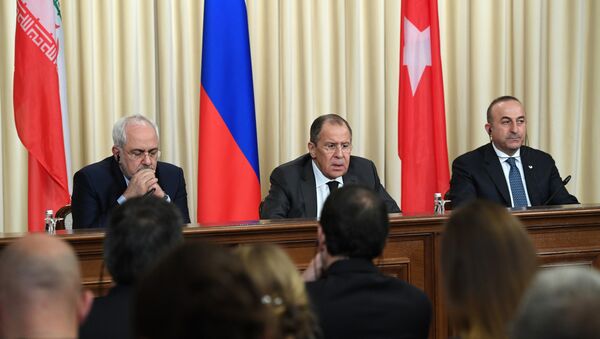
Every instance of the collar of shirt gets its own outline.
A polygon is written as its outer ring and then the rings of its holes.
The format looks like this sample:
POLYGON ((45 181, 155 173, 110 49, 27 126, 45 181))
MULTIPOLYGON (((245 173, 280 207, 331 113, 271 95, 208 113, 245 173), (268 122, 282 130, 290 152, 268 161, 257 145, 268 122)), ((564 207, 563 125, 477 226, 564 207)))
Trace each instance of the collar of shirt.
POLYGON ((495 146, 493 142, 492 141, 492 145, 495 151, 501 162, 502 162, 506 161, 509 157, 513 157, 514 158, 518 161, 520 162, 520 148, 511 156, 508 155, 500 150, 495 146))
POLYGON ((316 164, 314 160, 312 160, 312 166, 314 175, 315 183, 316 196, 317 208, 317 219, 320 219, 320 217, 323 205, 326 199, 330 193, 327 183, 332 180, 338 181, 340 183, 338 187, 343 187, 343 179, 341 176, 334 179, 330 179, 325 176, 320 170, 316 164))

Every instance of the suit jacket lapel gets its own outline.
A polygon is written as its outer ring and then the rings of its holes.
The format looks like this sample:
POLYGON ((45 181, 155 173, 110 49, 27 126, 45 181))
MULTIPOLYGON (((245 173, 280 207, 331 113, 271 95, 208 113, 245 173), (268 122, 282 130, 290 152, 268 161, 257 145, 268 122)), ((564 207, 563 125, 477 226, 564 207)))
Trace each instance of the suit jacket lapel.
POLYGON ((527 189, 528 194, 531 205, 534 206, 540 205, 543 203, 541 200, 537 183, 535 176, 535 167, 531 160, 528 156, 528 148, 522 145, 520 153, 527 189))
POLYGON ((492 145, 490 142, 484 153, 485 165, 488 174, 494 183, 496 187, 500 193, 505 202, 507 206, 511 205, 510 195, 507 183, 500 163, 492 145))
POLYGON ((301 182, 300 181, 302 195, 304 202, 305 214, 306 218, 316 218, 317 209, 316 192, 316 185, 313 172, 312 165, 312 159, 309 159, 304 165, 302 173, 301 182))

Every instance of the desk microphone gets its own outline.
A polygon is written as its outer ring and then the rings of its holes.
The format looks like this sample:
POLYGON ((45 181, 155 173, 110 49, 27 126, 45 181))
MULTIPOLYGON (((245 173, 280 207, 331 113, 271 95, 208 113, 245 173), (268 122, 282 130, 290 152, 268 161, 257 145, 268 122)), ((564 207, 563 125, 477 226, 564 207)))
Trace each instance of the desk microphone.
POLYGON ((561 189, 562 188, 566 186, 571 179, 571 175, 568 175, 562 182, 562 187, 561 187, 554 192, 553 193, 550 197, 543 205, 544 206, 548 205, 549 203, 556 195, 561 189))

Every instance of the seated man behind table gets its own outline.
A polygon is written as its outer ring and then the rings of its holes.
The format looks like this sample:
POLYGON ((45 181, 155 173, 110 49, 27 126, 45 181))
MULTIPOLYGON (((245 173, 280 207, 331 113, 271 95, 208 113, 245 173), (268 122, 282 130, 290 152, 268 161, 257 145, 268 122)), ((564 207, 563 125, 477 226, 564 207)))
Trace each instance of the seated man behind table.
POLYGON ((269 193, 266 197, 260 211, 260 219, 291 218, 319 218, 325 200, 331 191, 348 184, 361 184, 372 188, 384 200, 388 213, 400 213, 399 207, 382 186, 379 179, 376 168, 372 161, 359 157, 350 155, 352 148, 352 130, 346 120, 335 114, 328 114, 318 117, 312 124, 310 130, 310 141, 308 145, 309 153, 274 169, 270 178, 271 185, 269 193))
POLYGON ((168 163, 157 161, 160 154, 158 129, 155 124, 147 118, 141 115, 134 115, 122 118, 114 124, 112 136, 113 140, 112 155, 99 162, 87 166, 76 172, 73 179, 72 212, 74 228, 100 228, 106 225, 110 212, 118 205, 131 198, 148 194, 152 194, 175 204, 181 211, 184 223, 190 223, 187 201, 187 195, 183 170, 178 167, 168 163))
POLYGON ((523 145, 527 133, 525 111, 522 104, 517 98, 510 96, 503 96, 493 100, 487 111, 487 121, 485 128, 490 137, 491 142, 459 157, 453 161, 450 188, 447 198, 452 201, 453 206, 458 206, 469 200, 480 198, 496 202, 508 207, 520 208, 530 206, 572 204, 579 203, 576 197, 570 195, 564 186, 554 161, 549 154, 523 145))
POLYGON ((331 194, 325 202, 318 230, 318 253, 303 275, 307 282, 307 290, 314 306, 325 338, 427 338, 432 312, 431 304, 427 296, 419 289, 399 279, 382 274, 373 263, 373 259, 382 253, 389 231, 389 221, 383 201, 369 188, 353 185, 344 187, 331 194))

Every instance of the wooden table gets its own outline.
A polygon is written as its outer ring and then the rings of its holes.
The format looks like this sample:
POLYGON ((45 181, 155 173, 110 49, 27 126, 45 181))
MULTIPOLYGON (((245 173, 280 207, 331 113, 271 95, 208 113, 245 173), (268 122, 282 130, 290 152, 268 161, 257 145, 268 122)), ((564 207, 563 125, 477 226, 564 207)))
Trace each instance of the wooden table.
MULTIPOLYGON (((431 299, 434 309, 434 317, 430 338, 447 338, 449 326, 444 305, 439 266, 440 238, 448 214, 440 216, 431 215, 409 216, 394 214, 390 216, 391 227, 388 242, 382 256, 376 260, 376 264, 385 272, 403 279, 424 290, 431 299)), ((574 265, 600 268, 600 205, 577 205, 560 207, 536 208, 513 212, 526 226, 537 249, 541 265, 546 266, 574 265)), ((286 250, 300 269, 305 269, 315 253, 316 229, 316 220, 262 220, 245 224, 227 225, 189 225, 183 230, 186 241, 209 241, 230 246, 241 244, 266 242, 279 244, 286 250)), ((111 284, 110 275, 105 270, 101 277, 104 233, 100 230, 76 230, 70 235, 60 231, 57 235, 72 244, 80 259, 85 286, 99 293, 105 292, 111 284)), ((24 234, 0 234, 0 249, 24 234)))

